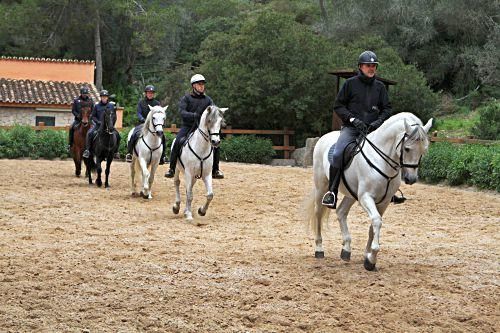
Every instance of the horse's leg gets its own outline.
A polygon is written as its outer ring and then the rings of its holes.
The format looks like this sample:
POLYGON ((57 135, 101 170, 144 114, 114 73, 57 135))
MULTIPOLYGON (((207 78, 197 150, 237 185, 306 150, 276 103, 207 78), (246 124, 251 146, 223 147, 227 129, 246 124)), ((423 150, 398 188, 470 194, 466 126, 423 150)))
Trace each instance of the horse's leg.
POLYGON ((100 157, 97 157, 96 160, 96 168, 97 174, 96 185, 99 187, 103 186, 102 185, 101 175, 102 171, 101 163, 102 161, 100 157))
POLYGON ((324 249, 322 243, 322 236, 323 216, 326 208, 321 204, 322 198, 327 187, 322 185, 320 189, 316 188, 314 192, 314 218, 315 220, 313 224, 314 228, 315 236, 315 258, 320 258, 318 259, 324 258, 324 249))
POLYGON ((105 178, 105 188, 109 188, 110 187, 109 182, 110 167, 112 163, 113 159, 114 158, 113 153, 110 153, 107 158, 106 161, 105 178))
POLYGON ((187 220, 191 220, 193 219, 192 214, 192 209, 193 191, 193 187, 196 180, 193 176, 191 176, 190 172, 186 170, 185 175, 186 198, 186 206, 184 211, 184 215, 187 220))
POLYGON ((136 196, 138 194, 137 191, 137 183, 135 178, 136 174, 136 167, 137 159, 134 155, 132 162, 131 164, 130 162, 131 181, 131 194, 132 196, 136 196))
POLYGON ((148 169, 147 164, 144 158, 139 158, 139 163, 142 173, 142 189, 141 194, 144 199, 148 199, 150 194, 149 181, 150 174, 148 169))
POLYGON ((204 178, 203 181, 204 181, 207 192, 206 200, 205 204, 198 209, 198 214, 201 216, 205 216, 209 205, 212 200, 214 195, 212 187, 212 177, 210 173, 209 174, 209 175, 204 178))
POLYGON ((341 259, 346 261, 350 261, 351 251, 351 236, 348 229, 347 221, 347 217, 350 210, 355 201, 354 199, 345 196, 338 207, 337 206, 336 212, 338 219, 342 235, 343 240, 342 244, 343 246, 341 252, 341 259))
POLYGON ((156 171, 158 167, 158 163, 152 163, 151 168, 149 175, 149 194, 148 198, 151 199, 152 199, 152 187, 154 180, 156 171))
POLYGON ((359 200, 361 205, 365 210, 368 214, 372 222, 369 229, 369 236, 365 251, 365 256, 364 265, 365 269, 371 271, 375 269, 377 259, 377 255, 380 249, 379 236, 380 238, 380 231, 382 224, 382 218, 373 199, 369 194, 365 194, 359 200))
POLYGON ((93 184, 92 179, 92 165, 93 161, 91 160, 92 156, 91 158, 85 160, 86 170, 86 175, 88 178, 89 185, 91 185, 93 184))
POLYGON ((75 168, 75 176, 80 177, 81 173, 81 165, 82 161, 81 160, 77 154, 74 154, 74 158, 75 168))
POLYGON ((176 170, 176 172, 174 176, 175 197, 175 202, 172 208, 174 214, 178 214, 180 209, 180 199, 181 201, 180 192, 180 178, 179 176, 180 174, 178 170, 176 170))

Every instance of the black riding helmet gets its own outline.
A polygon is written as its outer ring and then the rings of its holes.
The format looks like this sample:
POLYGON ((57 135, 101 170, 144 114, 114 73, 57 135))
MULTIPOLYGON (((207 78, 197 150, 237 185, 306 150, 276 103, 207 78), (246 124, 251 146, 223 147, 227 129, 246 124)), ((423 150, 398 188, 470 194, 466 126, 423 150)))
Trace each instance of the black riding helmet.
POLYGON ((152 85, 148 85, 146 86, 144 91, 147 92, 155 92, 155 87, 152 85))
POLYGON ((365 51, 361 53, 358 60, 358 65, 361 64, 374 64, 378 65, 379 63, 377 57, 375 53, 371 51, 365 51))
POLYGON ((82 95, 91 93, 90 92, 90 91, 88 87, 84 86, 80 88, 80 94, 82 95))
POLYGON ((100 96, 109 96, 109 92, 106 90, 101 90, 100 92, 100 96))

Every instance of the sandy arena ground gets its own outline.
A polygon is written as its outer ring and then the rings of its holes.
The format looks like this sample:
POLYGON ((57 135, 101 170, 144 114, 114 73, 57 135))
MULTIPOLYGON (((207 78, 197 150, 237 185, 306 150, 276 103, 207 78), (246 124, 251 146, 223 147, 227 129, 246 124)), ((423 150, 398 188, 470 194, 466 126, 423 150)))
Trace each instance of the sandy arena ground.
MULTIPOLYGON (((0 160, 0 332, 366 332, 495 332, 500 329, 500 194, 419 184, 402 188, 409 199, 405 204, 390 206, 385 216, 377 272, 368 272, 363 267, 363 252, 368 232, 368 217, 356 204, 350 214, 353 251, 351 263, 340 261, 341 237, 337 222, 332 219, 324 239, 326 259, 318 260, 313 257, 313 237, 306 230, 299 211, 304 196, 312 187, 312 169, 222 163, 227 179, 214 181, 215 197, 206 217, 194 216, 201 226, 186 223, 183 218, 172 213, 173 181, 163 177, 166 167, 161 167, 155 184, 153 201, 129 197, 129 165, 119 161, 112 165, 111 190, 89 187, 84 179, 75 177, 72 161, 0 160)), ((197 182, 193 206, 198 207, 204 199, 204 186, 197 182)))

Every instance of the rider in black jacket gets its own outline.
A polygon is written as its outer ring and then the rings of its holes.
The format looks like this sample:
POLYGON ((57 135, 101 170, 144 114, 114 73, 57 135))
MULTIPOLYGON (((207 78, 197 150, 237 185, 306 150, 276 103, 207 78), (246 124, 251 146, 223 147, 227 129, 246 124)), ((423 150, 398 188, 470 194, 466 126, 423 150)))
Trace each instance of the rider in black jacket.
POLYGON ((80 96, 74 99, 72 103, 72 113, 74 116, 74 120, 70 128, 69 133, 69 150, 73 146, 74 132, 75 128, 79 125, 82 119, 82 115, 83 111, 88 111, 93 112, 94 106, 94 102, 90 95, 90 91, 88 87, 84 86, 80 88, 80 96))
MULTIPOLYGON (((191 93, 184 95, 179 102, 179 110, 182 120, 182 126, 180 130, 177 134, 174 146, 171 152, 170 161, 170 167, 164 177, 171 178, 175 176, 175 169, 179 153, 182 146, 183 138, 197 128, 200 119, 203 112, 208 106, 213 105, 213 101, 209 96, 205 95, 205 78, 200 74, 195 74, 191 79, 192 90, 191 93)), ((214 148, 213 152, 214 156, 212 172, 212 177, 220 179, 224 178, 223 174, 219 169, 219 157, 220 155, 219 148, 214 148)))
POLYGON ((358 63, 358 75, 348 79, 344 84, 338 94, 334 106, 334 111, 341 118, 343 125, 333 153, 333 165, 330 166, 329 183, 329 190, 323 197, 322 204, 330 208, 336 208, 338 189, 340 179, 342 163, 342 155, 345 148, 349 143, 355 141, 358 136, 362 133, 366 133, 374 130, 381 126, 383 122, 391 116, 392 111, 385 85, 375 77, 377 67, 379 63, 374 52, 370 51, 365 51, 359 56, 358 63))
MULTIPOLYGON (((161 105, 159 101, 154 98, 155 91, 155 87, 152 85, 147 85, 145 88, 145 97, 138 102, 137 111, 137 116, 140 124, 134 128, 133 134, 128 143, 127 148, 127 154, 125 158, 127 162, 132 162, 132 151, 138 139, 140 130, 145 126, 143 125, 150 111, 149 106, 153 107, 156 106, 161 105)), ((165 153, 166 151, 165 136, 162 136, 162 142, 163 148, 162 153, 159 164, 161 165, 165 163, 165 153)))

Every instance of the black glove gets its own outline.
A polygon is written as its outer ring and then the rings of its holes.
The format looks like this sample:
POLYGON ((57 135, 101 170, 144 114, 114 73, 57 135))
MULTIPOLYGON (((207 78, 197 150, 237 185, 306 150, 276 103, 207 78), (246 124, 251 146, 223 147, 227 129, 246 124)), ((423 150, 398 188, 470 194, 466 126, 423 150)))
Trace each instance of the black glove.
POLYGON ((139 123, 143 124, 144 122, 145 124, 145 119, 143 118, 144 119, 139 119, 139 123))
POLYGON ((359 119, 355 118, 353 120, 352 118, 351 124, 360 131, 365 132, 366 132, 366 126, 364 122, 359 119))
POLYGON ((379 127, 381 126, 384 121, 382 119, 378 119, 376 120, 371 123, 370 122, 369 128, 370 132, 375 130, 379 127))
POLYGON ((198 123, 199 123, 199 122, 201 118, 201 114, 195 113, 194 118, 195 122, 198 123))

